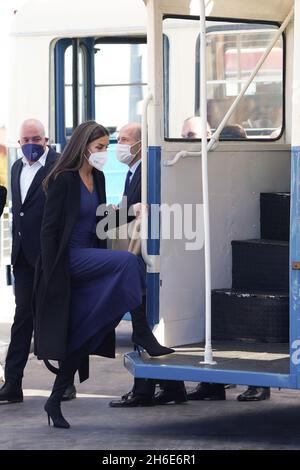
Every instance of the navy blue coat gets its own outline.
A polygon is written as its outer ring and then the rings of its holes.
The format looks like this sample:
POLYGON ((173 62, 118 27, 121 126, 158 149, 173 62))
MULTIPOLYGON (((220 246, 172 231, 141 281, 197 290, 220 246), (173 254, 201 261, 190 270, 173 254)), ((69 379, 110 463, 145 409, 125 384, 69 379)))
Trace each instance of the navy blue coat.
POLYGON ((39 169, 34 178, 23 203, 21 200, 20 177, 23 166, 22 159, 18 159, 12 166, 11 175, 12 207, 13 220, 12 235, 13 239, 12 250, 12 265, 16 264, 19 252, 21 247, 28 263, 34 267, 40 251, 40 236, 41 226, 45 202, 45 194, 42 186, 42 182, 52 169, 59 155, 50 146, 48 153, 45 166, 39 169))

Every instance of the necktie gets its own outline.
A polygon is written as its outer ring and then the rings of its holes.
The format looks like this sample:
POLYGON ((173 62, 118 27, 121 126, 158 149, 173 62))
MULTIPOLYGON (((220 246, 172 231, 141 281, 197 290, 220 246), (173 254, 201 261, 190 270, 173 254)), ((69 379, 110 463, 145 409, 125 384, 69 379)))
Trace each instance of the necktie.
POLYGON ((130 184, 130 178, 132 174, 133 173, 129 170, 128 170, 125 182, 125 184, 123 196, 127 196, 130 184))

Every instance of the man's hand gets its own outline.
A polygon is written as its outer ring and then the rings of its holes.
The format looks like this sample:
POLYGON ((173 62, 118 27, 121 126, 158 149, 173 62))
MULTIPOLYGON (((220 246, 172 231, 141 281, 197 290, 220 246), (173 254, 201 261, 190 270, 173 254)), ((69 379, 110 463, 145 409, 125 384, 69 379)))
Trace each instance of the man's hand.
POLYGON ((141 218, 143 213, 148 214, 148 210, 149 206, 148 205, 144 205, 141 203, 137 203, 132 206, 134 214, 137 219, 141 218))

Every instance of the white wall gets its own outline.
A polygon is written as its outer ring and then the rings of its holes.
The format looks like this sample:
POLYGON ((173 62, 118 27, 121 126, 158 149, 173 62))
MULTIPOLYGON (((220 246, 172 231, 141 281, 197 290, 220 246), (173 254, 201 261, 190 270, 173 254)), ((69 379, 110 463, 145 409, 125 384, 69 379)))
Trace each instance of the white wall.
MULTIPOLYGON (((209 154, 209 184, 211 235, 212 288, 231 288, 231 241, 255 238, 260 238, 260 223, 259 198, 261 192, 290 191, 290 152, 287 146, 272 144, 255 144, 246 142, 242 144, 222 143, 216 151, 209 154)), ((168 241, 161 240, 161 255, 160 324, 157 328, 157 336, 168 345, 179 345, 193 343, 204 339, 204 301, 205 295, 204 272, 204 249, 196 251, 185 251, 185 240, 168 241)), ((162 167, 162 203, 202 203, 201 159, 196 157, 182 160, 173 167, 162 167)), ((162 154, 163 160, 172 158, 175 149, 169 150, 172 144, 165 144, 162 154)), ((197 150, 197 146, 193 145, 192 149, 197 150)))

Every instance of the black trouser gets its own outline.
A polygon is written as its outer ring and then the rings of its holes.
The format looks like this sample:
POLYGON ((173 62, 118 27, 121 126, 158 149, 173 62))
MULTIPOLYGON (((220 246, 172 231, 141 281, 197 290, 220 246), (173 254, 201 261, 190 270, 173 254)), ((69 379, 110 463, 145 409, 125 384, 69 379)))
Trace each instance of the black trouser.
POLYGON ((13 268, 15 283, 15 302, 16 304, 14 320, 11 330, 11 338, 6 359, 5 370, 5 380, 10 383, 18 387, 21 387, 24 369, 28 359, 33 331, 33 319, 31 303, 34 277, 34 269, 27 261, 21 249, 17 261, 13 268))
POLYGON ((134 378, 134 385, 132 391, 134 395, 140 395, 152 397, 155 391, 155 387, 157 383, 159 384, 161 389, 165 391, 176 391, 184 389, 184 381, 166 380, 147 379, 139 378, 134 378))

